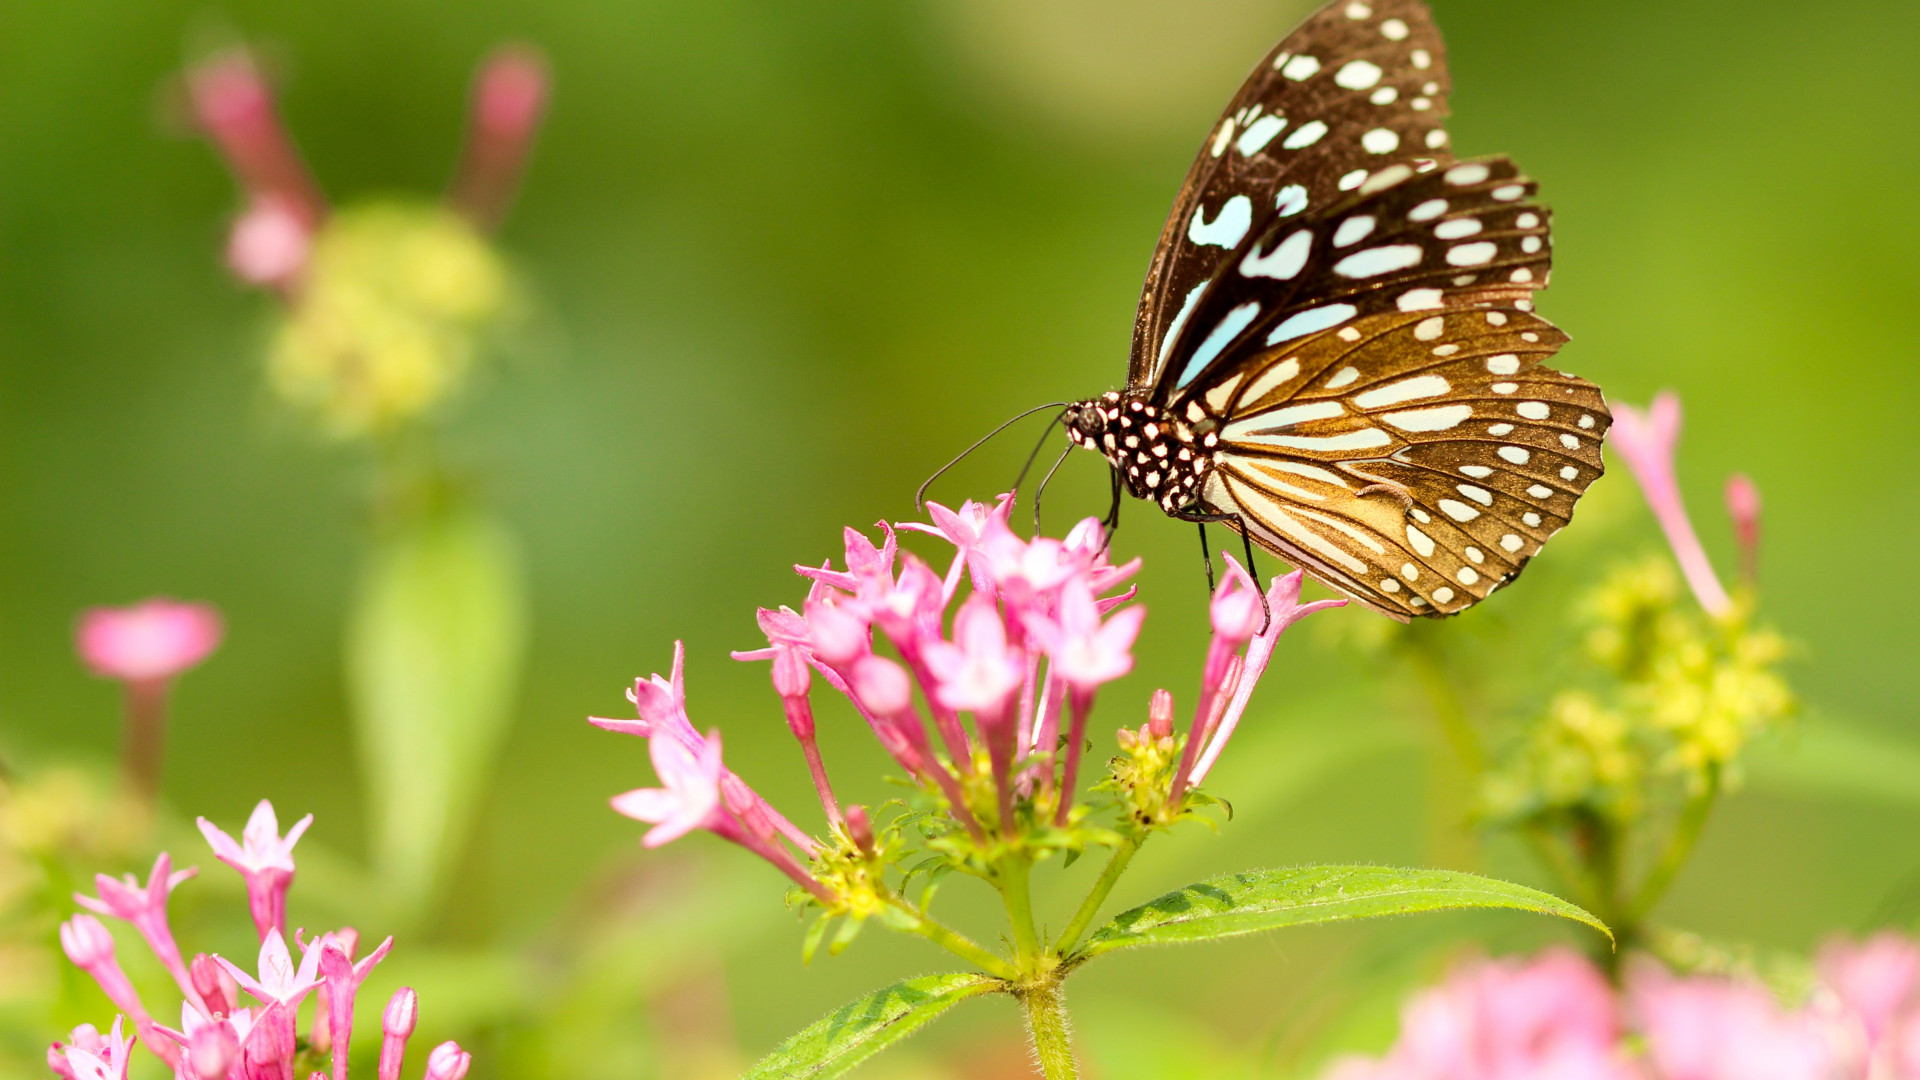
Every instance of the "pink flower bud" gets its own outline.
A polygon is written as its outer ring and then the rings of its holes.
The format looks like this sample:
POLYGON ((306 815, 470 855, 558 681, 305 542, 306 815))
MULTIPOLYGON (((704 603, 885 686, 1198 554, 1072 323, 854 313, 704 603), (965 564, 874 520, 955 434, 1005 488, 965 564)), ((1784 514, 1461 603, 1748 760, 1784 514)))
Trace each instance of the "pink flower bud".
POLYGON ((875 840, 869 815, 865 807, 858 804, 847 806, 845 813, 845 820, 849 836, 857 848, 864 854, 871 855, 875 849, 875 840))
POLYGON ((294 1012, 280 1003, 269 1005, 254 1024, 242 1049, 242 1067, 249 1077, 276 1078, 288 1076, 297 1047, 294 1012))
POLYGON ((872 713, 885 717, 891 717, 910 709, 912 701, 911 681, 906 671, 898 664, 886 658, 869 655, 855 663, 852 673, 852 686, 858 699, 872 713))
POLYGON ((811 682, 811 669, 803 653, 798 648, 777 648, 775 652, 772 668, 772 677, 775 690, 784 698, 804 698, 809 691, 811 682))
POLYGON ((470 1068, 471 1054, 461 1049, 457 1042, 447 1041, 434 1048, 429 1057, 425 1076, 427 1080, 463 1080, 470 1068))
POLYGON ((183 604, 156 598, 128 608, 92 608, 82 614, 75 645, 83 661, 97 675, 133 682, 144 682, 171 678, 199 664, 219 646, 223 631, 220 615, 213 607, 200 604, 183 604))
POLYGON ((200 994, 210 1013, 216 1017, 230 1014, 234 1009, 238 991, 237 985, 218 963, 206 954, 196 954, 190 966, 190 979, 195 991, 200 994))
POLYGON ((56 1041, 50 1045, 47 1054, 47 1065, 55 1074, 67 1080, 78 1080, 68 1062, 63 1044, 56 1041))
POLYGON ((1729 478, 1725 491, 1726 504, 1734 525, 1737 540, 1741 550, 1743 573, 1750 583, 1757 578, 1761 525, 1762 502, 1757 487, 1750 478, 1742 474, 1737 474, 1729 478))
POLYGON ((1210 604, 1210 616, 1214 632, 1218 637, 1232 642, 1235 647, 1251 639, 1259 630, 1264 617, 1258 589, 1237 562, 1230 555, 1227 559, 1229 570, 1227 579, 1214 595, 1210 604))
POLYGON ((838 668, 851 663, 870 650, 870 632, 866 622, 847 610, 843 605, 808 605, 807 617, 812 651, 823 663, 838 668))
POLYGON ((407 1042, 415 1028, 417 1020, 417 995, 413 989, 404 986, 392 996, 383 1014, 383 1041, 378 1067, 378 1080, 399 1080, 407 1042))
POLYGON ((101 964, 114 961, 114 940, 99 920, 91 915, 77 914, 59 927, 59 936, 62 947, 68 958, 78 967, 90 972, 101 964))
POLYGON ((1175 706, 1173 695, 1165 689, 1156 689, 1151 698, 1147 734, 1156 739, 1168 738, 1172 735, 1175 706))
POLYGON ((204 1024, 189 1037, 188 1062, 194 1076, 201 1080, 225 1080, 232 1065, 239 1053, 239 1043, 230 1024, 223 1022, 204 1024))
POLYGON ((227 266, 241 281, 253 285, 283 287, 292 284, 305 268, 311 248, 312 227, 299 211, 278 195, 256 195, 249 209, 235 221, 229 233, 226 255, 227 266))

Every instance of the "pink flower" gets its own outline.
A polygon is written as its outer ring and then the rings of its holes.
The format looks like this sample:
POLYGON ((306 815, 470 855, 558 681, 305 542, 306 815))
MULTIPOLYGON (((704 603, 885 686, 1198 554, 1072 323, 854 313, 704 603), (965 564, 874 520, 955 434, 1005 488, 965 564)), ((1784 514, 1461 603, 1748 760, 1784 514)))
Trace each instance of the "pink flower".
POLYGON ((1675 450, 1681 422, 1681 406, 1677 396, 1668 391, 1657 396, 1647 412, 1618 402, 1608 402, 1614 414, 1610 443, 1627 462, 1664 533, 1697 600, 1708 613, 1718 618, 1729 612, 1731 604, 1698 539, 1682 500, 1675 470, 1675 450))
POLYGON ((227 265, 236 277, 249 284, 279 288, 291 288, 298 280, 307 262, 312 247, 312 225, 282 197, 271 193, 253 196, 250 206, 234 223, 229 233, 226 254, 227 265))
POLYGON ((974 589, 992 596, 995 591, 990 565, 981 546, 986 536, 989 523, 996 520, 1004 526, 1013 506, 1011 493, 999 497, 993 507, 967 499, 956 512, 936 502, 927 502, 927 509, 934 524, 915 522, 896 523, 897 528, 938 536, 956 547, 955 557, 944 582, 943 597, 950 601, 957 590, 959 570, 963 567, 967 569, 974 589))
POLYGON ((251 1030, 252 1018, 250 1010, 238 1009, 231 1014, 210 1018, 189 1002, 182 1002, 181 1026, 178 1030, 153 1023, 152 1030, 172 1040, 186 1051, 182 1064, 183 1074, 201 1080, 225 1080, 251 1030))
POLYGON ((158 597, 127 608, 93 607, 82 614, 75 643, 82 659, 95 674, 131 682, 156 682, 170 679, 204 661, 220 644, 223 628, 219 612, 207 604, 178 603, 158 597))
POLYGON ((642 840, 645 847, 659 847, 701 827, 723 835, 736 830, 721 805, 720 781, 726 773, 722 765, 719 734, 717 730, 705 737, 697 751, 691 751, 674 738, 652 738, 649 743, 650 757, 663 787, 636 789, 614 797, 611 804, 620 814, 655 825, 642 840))
POLYGON ((383 1013, 383 1036, 381 1052, 378 1063, 378 1080, 399 1080, 407 1044, 416 1027, 418 1005, 416 992, 408 987, 402 987, 391 998, 383 1013))
POLYGON ((1092 585, 1084 578, 1070 581, 1062 588, 1055 617, 1037 616, 1030 619, 1027 628, 1051 662, 1050 672, 1064 679, 1078 691, 1089 692, 1130 672, 1134 664, 1131 650, 1145 618, 1146 610, 1138 606, 1125 609, 1103 623, 1092 585))
POLYGON ((1886 930, 1858 944, 1843 940, 1830 941, 1820 952, 1816 962, 1823 983, 1832 990, 1848 1013, 1862 1025, 1870 1052, 1879 1048, 1894 1030, 1902 1014, 1920 1006, 1920 947, 1900 934, 1886 930))
POLYGON ((150 1018, 135 989, 117 962, 114 940, 103 924, 91 915, 78 914, 59 926, 58 935, 64 952, 72 963, 93 978, 108 998, 118 1009, 134 1018, 137 1025, 150 1018))
POLYGON ((162 852, 157 858, 144 888, 131 874, 119 882, 104 874, 96 875, 97 898, 75 893, 75 901, 93 913, 124 919, 132 924, 188 997, 197 1001, 198 996, 170 929, 167 911, 169 896, 174 889, 197 873, 194 867, 171 873, 169 856, 162 852))
POLYGON ((1817 1020, 1807 1013, 1784 1013, 1762 986, 1718 978, 1678 978, 1650 960, 1631 967, 1627 984, 1628 1009, 1647 1041, 1648 1055, 1662 1080, 1830 1080, 1838 1074, 1838 1057, 1817 1020))
POLYGON ((64 1075, 76 1080, 125 1080, 130 1062, 131 1052, 138 1037, 122 1037, 122 1018, 117 1016, 109 1034, 103 1037, 90 1025, 82 1025, 72 1030, 70 1044, 63 1047, 56 1043, 67 1069, 64 1075))
POLYGON ((1725 499, 1728 511, 1734 525, 1736 537, 1742 556, 1743 575, 1750 585, 1757 579, 1761 530, 1762 501, 1757 486, 1745 474, 1735 474, 1728 479, 1725 489, 1725 499))
POLYGON ((820 568, 796 565, 794 570, 801 575, 849 593, 860 593, 864 584, 872 582, 886 583, 893 577, 893 563, 898 550, 898 541, 893 528, 885 522, 879 522, 884 534, 883 545, 876 547, 864 534, 850 527, 843 529, 844 556, 848 569, 844 572, 832 571, 827 564, 820 568))
POLYGON ((251 914, 263 942, 285 930, 285 900, 295 872, 292 850, 314 819, 310 813, 293 825, 284 837, 280 836, 276 814, 270 802, 263 799, 255 808, 244 829, 241 843, 236 844, 232 838, 203 817, 196 819, 199 828, 218 859, 242 874, 247 887, 251 914))
POLYGON ((545 63, 538 53, 521 45, 500 49, 481 66, 474 88, 467 148, 449 200, 482 227, 493 227, 504 217, 513 197, 546 103, 549 82, 545 63))
POLYGON ((1088 517, 1078 523, 1063 540, 1062 556, 1083 567, 1088 585, 1096 595, 1116 586, 1137 572, 1143 561, 1137 557, 1119 566, 1112 565, 1107 558, 1108 537, 1104 525, 1099 518, 1088 517))
POLYGON ((992 599, 976 592, 954 617, 953 642, 937 641, 927 643, 923 651, 927 666, 938 681, 934 689, 937 700, 951 710, 998 714, 1004 710, 1011 695, 1020 688, 1025 676, 1024 652, 1009 646, 1005 626, 992 599))
POLYGON ((357 962, 352 960, 352 945, 339 935, 327 934, 318 944, 320 948, 319 966, 325 982, 326 1007, 325 1016, 332 1053, 333 1080, 346 1080, 352 1028, 354 1001, 359 987, 367 976, 389 953, 393 940, 391 935, 369 955, 357 962))
POLYGON ((244 990, 264 1004, 281 1006, 289 1010, 295 1009, 319 983, 318 970, 321 958, 320 941, 304 945, 302 961, 296 969, 282 935, 274 931, 263 940, 258 957, 258 978, 254 977, 217 954, 213 956, 244 990))
POLYGON ((277 198, 311 228, 325 216, 325 203, 278 118, 269 84, 245 49, 236 48, 210 58, 187 72, 186 83, 197 121, 226 156, 230 167, 251 196, 277 198))
POLYGON ((425 1080, 464 1080, 471 1063, 471 1054, 465 1051, 454 1041, 447 1041, 436 1047, 429 1055, 425 1080))
POLYGON ((1271 657, 1280 635, 1293 624, 1316 612, 1346 606, 1346 599, 1319 600, 1302 605, 1299 601, 1304 574, 1297 570, 1289 574, 1272 579, 1266 598, 1270 620, 1265 630, 1254 638, 1246 654, 1245 665, 1223 715, 1209 739, 1193 771, 1191 783, 1202 783, 1234 732, 1271 657))
POLYGON ((1323 1080, 1637 1080, 1638 1074, 1617 1048, 1619 1026, 1610 986, 1591 964, 1569 950, 1556 947, 1532 959, 1474 963, 1454 972, 1443 984, 1414 996, 1403 1010, 1401 1036, 1383 1060, 1345 1058, 1323 1075, 1323 1080))

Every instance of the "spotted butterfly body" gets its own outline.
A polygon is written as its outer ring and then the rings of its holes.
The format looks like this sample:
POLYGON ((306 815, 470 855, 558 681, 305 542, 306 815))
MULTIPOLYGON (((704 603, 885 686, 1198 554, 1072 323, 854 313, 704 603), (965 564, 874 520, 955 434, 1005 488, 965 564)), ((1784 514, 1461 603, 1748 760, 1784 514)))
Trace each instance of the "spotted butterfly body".
POLYGON ((1222 522, 1362 604, 1399 619, 1458 613, 1510 580, 1571 515, 1575 501, 1601 472, 1600 443, 1611 420, 1597 386, 1543 366, 1567 337, 1532 311, 1531 294, 1548 282, 1549 213, 1531 201, 1536 186, 1503 157, 1457 162, 1447 150, 1444 53, 1430 14, 1420 0, 1339 1, 1316 13, 1257 65, 1201 148, 1162 233, 1139 306, 1126 388, 1067 408, 1069 438, 1106 456, 1121 486, 1178 518, 1222 522))

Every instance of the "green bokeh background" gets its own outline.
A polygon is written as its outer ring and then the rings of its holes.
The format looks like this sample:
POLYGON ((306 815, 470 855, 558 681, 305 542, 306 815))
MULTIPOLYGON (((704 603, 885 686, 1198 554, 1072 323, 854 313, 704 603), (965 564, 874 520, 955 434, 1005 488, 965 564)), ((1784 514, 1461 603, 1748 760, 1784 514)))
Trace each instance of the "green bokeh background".
MULTIPOLYGON (((223 652, 182 684, 165 790, 176 808, 236 825, 256 798, 320 817, 311 841, 354 856, 365 835, 340 679, 339 638, 361 539, 365 461, 308 437, 265 398, 257 371, 269 302, 232 284, 217 257, 236 196, 208 148, 170 132, 162 83, 212 33, 262 40, 282 76, 284 113, 333 198, 438 190, 455 160, 471 66, 502 38, 537 42, 556 73, 551 117, 505 240, 543 306, 538 343, 473 399, 455 439, 524 543, 534 600, 532 654, 514 731, 435 941, 448 948, 536 943, 594 875, 632 859, 638 828, 606 811, 606 794, 647 782, 644 745, 588 729, 585 714, 625 715, 624 681, 666 666, 674 638, 686 639, 695 723, 723 726, 733 766, 799 817, 809 788, 763 671, 725 658, 756 641, 752 607, 801 599, 789 565, 837 553, 840 525, 909 516, 912 486, 946 455, 1020 407, 1105 390, 1121 379, 1140 275, 1190 154, 1242 74, 1307 7, 1291 0, 719 0, 257 3, 0 2, 0 748, 26 762, 111 758, 118 733, 117 697, 70 658, 69 628, 80 607, 164 594, 219 603, 231 621, 223 652)), ((1920 7, 1903 0, 1852 3, 1444 0, 1458 153, 1509 152, 1537 179, 1556 214, 1556 276, 1540 309, 1575 336, 1562 361, 1626 401, 1674 387, 1688 405, 1681 473, 1711 551, 1732 566, 1717 488, 1736 469, 1755 476, 1767 500, 1766 612, 1803 647, 1794 682, 1819 711, 1918 752, 1914 554, 1920 483, 1907 458, 1920 400, 1920 200, 1920 7)), ((1225 832, 1148 850, 1122 900, 1224 869, 1308 859, 1444 861, 1451 823, 1423 819, 1429 769, 1415 695, 1386 666, 1303 634, 1262 686, 1265 713, 1216 776, 1244 811, 1225 832)), ((1915 863, 1920 808, 1866 793, 1806 795, 1758 782, 1726 804, 1667 908, 1675 922, 1791 948, 1865 919, 1915 863)), ((1193 1070, 1290 1054, 1331 965, 1365 966, 1410 929, 1310 931, 1273 942, 1117 959, 1075 988, 1081 1036, 1103 1077, 1160 1075, 1168 1046, 1193 1070)), ((803 969, 774 875, 708 840, 693 840, 670 879, 742 911, 684 995, 752 1057, 838 1000, 942 962, 931 950, 873 933, 847 956, 803 969)), ((1140 672, 1105 701, 1104 726, 1135 722, 1152 685, 1191 693, 1205 618, 1190 532, 1132 504, 1117 545, 1147 558, 1140 672)), ((1476 618, 1558 626, 1569 589, 1655 538, 1622 477, 1611 478, 1562 544, 1476 618)), ((883 1069, 1015 1075, 1021 1055, 1011 1008, 971 1005, 883 1069)), ((878 798, 878 754, 848 723, 827 724, 826 751, 853 797, 878 798)), ((1105 478, 1083 457, 1048 498, 1056 526, 1101 507, 1105 478)), ((1024 448, 1009 441, 944 485, 953 500, 1004 486, 1024 448)), ((1511 921, 1454 919, 1431 932, 1503 940, 1511 921)), ((1522 658, 1491 650, 1474 659, 1496 678, 1522 658)))

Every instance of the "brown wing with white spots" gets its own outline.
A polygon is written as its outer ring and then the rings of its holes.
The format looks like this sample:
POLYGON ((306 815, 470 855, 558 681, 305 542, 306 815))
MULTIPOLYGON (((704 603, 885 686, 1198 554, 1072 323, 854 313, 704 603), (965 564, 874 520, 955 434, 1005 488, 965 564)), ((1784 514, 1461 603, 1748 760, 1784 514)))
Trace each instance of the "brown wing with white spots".
POLYGON ((1219 436, 1203 495, 1206 510, 1242 514, 1255 541, 1335 588, 1393 617, 1457 614, 1515 576, 1541 545, 1570 520, 1576 500, 1602 472, 1601 440, 1611 420, 1597 386, 1541 365, 1567 340, 1552 324, 1514 306, 1378 314, 1265 352, 1202 389, 1182 410, 1191 422, 1211 419, 1219 436))
POLYGON ((1550 216, 1544 208, 1529 202, 1537 187, 1504 158, 1488 158, 1418 173, 1403 164, 1376 173, 1357 192, 1315 216, 1280 220, 1238 246, 1195 303, 1184 331, 1170 346, 1165 374, 1154 390, 1155 403, 1175 405, 1190 388, 1212 381, 1209 371, 1233 369, 1248 353, 1340 326, 1368 315, 1493 304, 1530 308, 1531 292, 1544 286, 1550 274, 1550 216))
POLYGON ((1448 83, 1441 39, 1422 0, 1337 0, 1308 19, 1260 61, 1207 136, 1170 212, 1148 273, 1136 317, 1128 384, 1136 389, 1156 382, 1164 365, 1164 345, 1178 334, 1187 302, 1249 233, 1262 230, 1273 217, 1310 213, 1335 202, 1385 166, 1450 162, 1444 129, 1448 83))

